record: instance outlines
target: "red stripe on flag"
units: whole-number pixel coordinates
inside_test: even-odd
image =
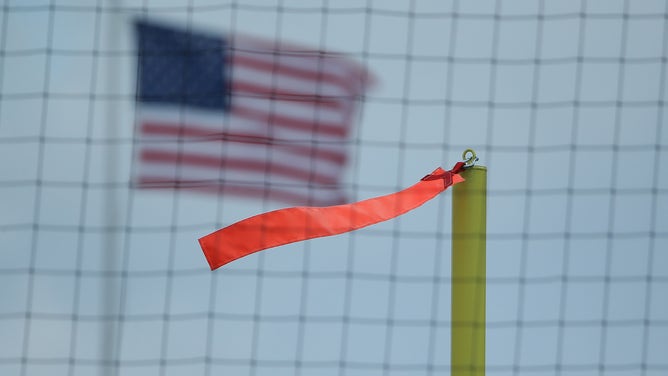
[[[269,248],[309,239],[339,234],[355,230],[399,216],[418,207],[452,185],[464,180],[458,173],[464,165],[459,163],[451,171],[444,171],[440,167],[413,186],[399,192],[350,204],[325,207],[295,207],[277,210],[248,218],[200,238],[199,243],[212,270],[244,256]]]

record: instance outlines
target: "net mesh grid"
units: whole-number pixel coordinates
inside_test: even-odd
[[[368,2],[346,1],[208,1],[146,1],[139,5],[109,1],[4,1],[0,20],[0,194],[3,198],[0,216],[0,373],[21,375],[60,374],[308,374],[367,375],[448,374],[450,367],[450,193],[403,217],[350,234],[283,247],[243,259],[213,273],[208,270],[195,239],[218,227],[282,205],[270,201],[131,190],[136,55],[130,28],[132,18],[143,15],[192,26],[298,42],[346,53],[369,67],[380,83],[360,100],[362,108],[349,147],[352,158],[344,184],[355,200],[404,189],[436,166],[455,163],[465,148],[473,147],[488,168],[487,374],[496,375],[663,375],[668,369],[663,351],[668,345],[668,183],[665,120],[668,3],[660,1],[489,2],[477,5],[459,1]]]

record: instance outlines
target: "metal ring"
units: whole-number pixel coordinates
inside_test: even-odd
[[[465,167],[472,167],[478,160],[478,159],[474,150],[469,148],[464,151],[462,155],[462,158],[465,162]],[[467,158],[467,155],[471,155],[469,156]]]

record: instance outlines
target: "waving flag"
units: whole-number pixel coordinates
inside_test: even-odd
[[[370,75],[363,67],[341,55],[247,37],[225,36],[167,26],[141,19],[136,24],[138,55],[137,116],[138,124],[133,183],[140,188],[190,189],[218,194],[229,194],[268,198],[296,204],[329,205],[345,202],[345,197],[340,181],[347,158],[347,142],[359,98],[370,84]]]

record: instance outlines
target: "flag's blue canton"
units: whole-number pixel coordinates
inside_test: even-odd
[[[140,20],[135,23],[138,37],[138,73],[139,77],[138,100],[145,103],[161,103],[223,110],[227,108],[229,100],[225,76],[225,42],[222,38],[171,28]]]

